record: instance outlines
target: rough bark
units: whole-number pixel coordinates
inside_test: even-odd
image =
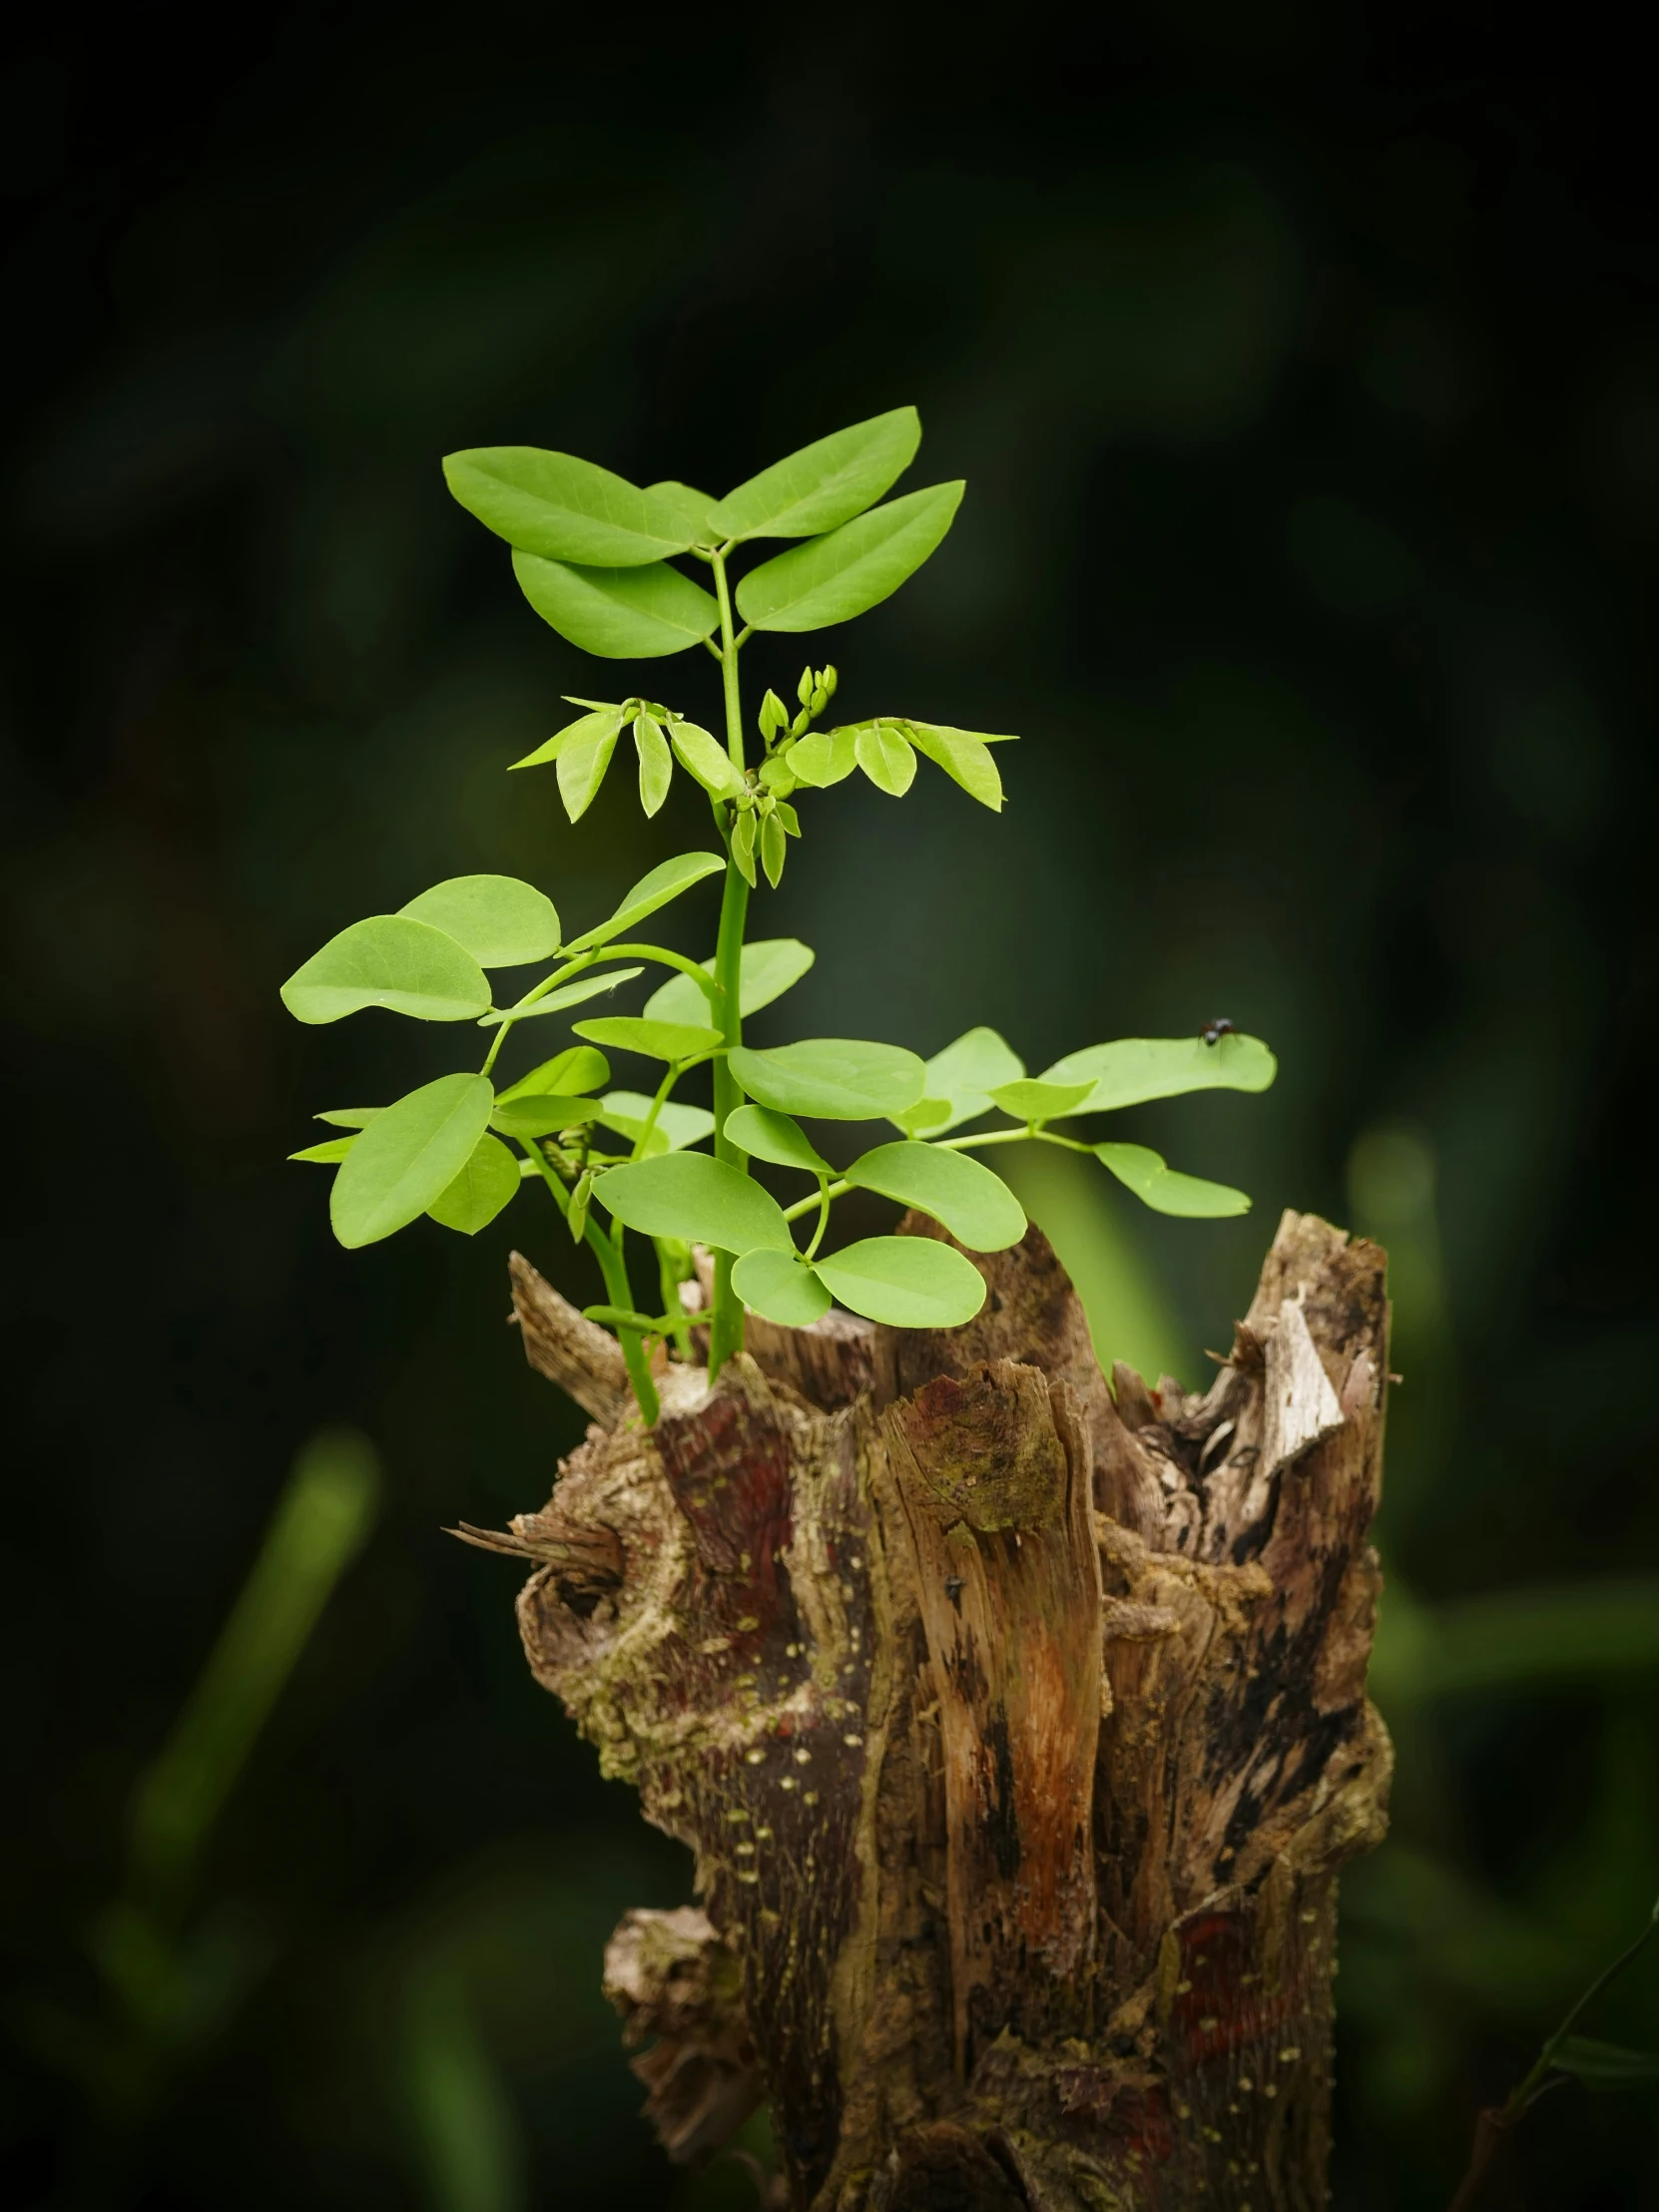
[[[793,2205],[816,2212],[1142,2212],[1194,2205],[1313,2212],[1326,2201],[1337,1869],[1382,1837],[1390,1751],[1364,1690],[1380,1571],[1365,1538],[1380,1486],[1387,1339],[1382,1253],[1312,1218],[1286,1214],[1228,1362],[1202,1397],[1119,1371],[1106,1387],[1075,1295],[1040,1233],[979,1264],[990,1290],[980,1319],[957,1333],[891,1333],[835,1315],[806,1333],[759,1327],[711,1391],[702,1369],[668,1366],[657,1429],[615,1413],[612,1355],[598,1352],[580,1389],[562,1371],[591,1352],[533,1269],[514,1259],[514,1297],[529,1354],[604,1421],[563,1466],[550,1505],[481,1540],[541,1561],[518,1602],[527,1657],[653,1821],[692,1847],[703,1912],[630,1916],[613,1942],[606,1975],[634,2038],[661,2038],[638,2066],[670,2153],[701,2157],[770,2097]]]

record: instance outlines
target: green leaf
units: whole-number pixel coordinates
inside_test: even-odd
[[[593,1097],[578,1097],[561,1094],[525,1094],[520,1096],[498,1098],[491,1118],[491,1127],[515,1138],[529,1140],[584,1125],[599,1117],[602,1111],[601,1102]]]
[[[661,514],[673,514],[675,531],[684,537],[688,545],[716,546],[722,542],[721,534],[713,527],[712,512],[716,503],[711,496],[675,480],[665,480],[646,487],[647,495]]]
[[[910,1134],[940,1134],[990,1111],[990,1092],[996,1087],[1022,1078],[1024,1065],[995,1030],[981,1025],[963,1034],[926,1062],[924,1098],[905,1115],[892,1117]],[[922,1113],[930,1102],[943,1102],[944,1112]]]
[[[330,1204],[331,1223],[338,1241],[350,1250],[381,1240],[420,1216],[444,1193],[468,1161],[487,1126],[493,1102],[491,1086],[484,1076],[456,1073],[423,1086],[382,1111],[358,1137],[333,1182]]]
[[[804,1041],[771,1050],[733,1049],[728,1061],[742,1088],[758,1103],[781,1112],[816,1118],[861,1120],[899,1113],[922,1095],[925,1069],[917,1056],[901,1048],[876,1042],[830,1038]]]
[[[1552,2068],[1574,2075],[1594,2090],[1613,2090],[1659,2079],[1659,2053],[1637,2050],[1574,2034],[1560,2039],[1549,2056]]]
[[[601,725],[591,736],[573,742],[562,749],[557,759],[556,772],[560,796],[568,817],[573,824],[581,818],[599,792],[612,760],[620,731],[620,723],[608,728],[601,717]]]
[[[920,442],[921,428],[914,407],[902,407],[816,441],[744,483],[718,503],[709,519],[722,538],[804,537],[826,532],[859,514],[884,493],[909,464]]]
[[[553,956],[560,946],[560,919],[551,901],[535,887],[518,879],[493,874],[448,878],[404,905],[400,912],[442,930],[462,946],[482,968],[512,966]]]
[[[633,728],[639,763],[639,787],[642,808],[648,819],[655,816],[666,800],[672,783],[673,759],[660,725],[649,715],[642,713],[635,718]]]
[[[573,1025],[576,1034],[602,1046],[630,1050],[647,1057],[672,1062],[689,1060],[703,1055],[724,1042],[720,1031],[710,1027],[668,1023],[640,1017],[609,1017]]]
[[[301,1150],[287,1156],[288,1161],[321,1164],[337,1164],[344,1159],[357,1139],[354,1135],[325,1141]]]
[[[424,1020],[451,1021],[479,1017],[490,1004],[489,986],[475,958],[445,932],[427,923],[401,915],[379,915],[357,922],[333,937],[281,985],[280,999],[297,1020],[312,1025],[329,1023],[365,1007],[379,1006]]]
[[[1117,1040],[1066,1055],[1046,1071],[1042,1080],[1057,1082],[1091,1081],[1092,1091],[1079,1112],[1105,1111],[1210,1087],[1260,1091],[1272,1085],[1278,1067],[1273,1054],[1258,1038],[1227,1034],[1212,1048],[1196,1035],[1190,1038]]]
[[[482,1135],[465,1165],[427,1210],[431,1218],[449,1229],[473,1236],[494,1220],[517,1193],[520,1181],[517,1159],[495,1136]]]
[[[447,456],[442,464],[450,490],[460,504],[516,549],[553,560],[626,570],[653,563],[684,550],[694,539],[684,530],[680,502],[640,488],[594,464],[563,453],[528,447],[467,449]]]
[[[331,1125],[354,1130],[364,1128],[383,1108],[359,1108],[330,1110],[315,1114],[312,1118]]]
[[[752,888],[757,884],[757,873],[754,854],[756,823],[754,812],[745,810],[737,816],[732,828],[732,855],[741,872]]]
[[[787,856],[787,842],[784,828],[776,813],[763,817],[760,837],[762,863],[770,884],[776,889],[780,883]]]
[[[705,728],[683,721],[677,721],[670,724],[669,737],[686,770],[703,788],[716,798],[738,797],[745,789],[745,782],[723,746]]]
[[[959,1326],[974,1317],[984,1303],[987,1288],[976,1267],[954,1248],[925,1237],[880,1237],[855,1243],[829,1259],[818,1259],[813,1266],[832,1296],[851,1311],[888,1327],[939,1329]]]
[[[557,732],[529,755],[511,765],[512,770],[527,769],[557,761],[566,749],[594,744],[607,735],[614,740],[622,725],[621,709],[604,707],[586,714]]]
[[[830,1310],[831,1296],[817,1273],[803,1262],[772,1250],[750,1251],[736,1262],[732,1275],[733,1288],[747,1307],[780,1325],[795,1328],[809,1327]]]
[[[626,1226],[648,1235],[672,1237],[742,1254],[760,1248],[793,1254],[793,1241],[780,1206],[762,1186],[730,1164],[697,1152],[671,1152],[663,1156],[610,1169],[599,1181],[595,1196]]]
[[[584,1044],[566,1048],[496,1095],[498,1105],[523,1097],[538,1097],[552,1094],[578,1096],[598,1091],[608,1083],[610,1070],[604,1055],[589,1045]]]
[[[915,753],[894,725],[873,722],[858,728],[855,739],[855,754],[858,765],[878,789],[896,798],[905,795],[914,778],[916,768]]]
[[[744,1104],[727,1117],[724,1135],[744,1152],[773,1164],[800,1169],[813,1174],[829,1174],[834,1172],[791,1117],[764,1107]]]
[[[790,746],[786,758],[788,767],[800,783],[817,788],[828,788],[849,777],[856,765],[856,728],[813,732]]]
[[[516,1007],[494,1010],[480,1019],[480,1026],[495,1026],[506,1021],[519,1021],[561,1011],[609,991],[645,972],[642,967],[632,966],[597,974],[583,975],[532,1002],[521,1001]]]
[[[713,1132],[715,1125],[714,1115],[704,1108],[668,1100],[659,1108],[646,1156],[667,1150],[676,1151],[698,1142]],[[622,1090],[607,1093],[599,1117],[601,1124],[632,1143],[638,1143],[650,1116],[653,1100],[642,1093]]]
[[[747,575],[738,586],[737,605],[743,620],[758,630],[795,633],[815,630],[854,618],[887,598],[930,556],[950,527],[964,488],[960,481],[927,488],[890,502],[779,556]]]
[[[726,864],[721,854],[694,852],[675,856],[652,869],[634,885],[608,919],[574,940],[565,950],[574,953],[608,942],[710,875],[723,872]]]
[[[719,626],[719,608],[715,599],[692,580],[671,567],[580,567],[515,551],[512,565],[521,589],[534,610],[564,638],[596,656],[611,659],[645,659],[671,655],[703,641]]]
[[[1160,1155],[1146,1147],[1124,1143],[1100,1143],[1091,1148],[1104,1165],[1149,1208],[1166,1214],[1191,1218],[1225,1218],[1249,1212],[1252,1200],[1242,1191],[1169,1170]]]
[[[844,1171],[846,1181],[923,1211],[939,1221],[959,1243],[977,1251],[1000,1251],[1020,1242],[1027,1228],[1025,1212],[1005,1183],[987,1167],[966,1155],[914,1141],[882,1145],[863,1155]]]
[[[784,994],[809,971],[817,957],[811,948],[795,938],[748,941],[741,950],[740,1015],[745,1020]],[[677,972],[651,995],[642,1011],[651,1018],[691,1022],[709,1018],[710,1001],[691,977]],[[715,963],[712,957],[700,964],[712,978]]]
[[[1016,1120],[1029,1123],[1048,1120],[1075,1110],[1089,1096],[1092,1086],[1088,1081],[1066,1084],[1030,1079],[1017,1079],[994,1087],[987,1093],[993,1105]]]
[[[1000,811],[1004,800],[999,771],[989,750],[989,741],[977,734],[905,720],[902,726],[911,744],[929,758],[973,798],[993,811]]]

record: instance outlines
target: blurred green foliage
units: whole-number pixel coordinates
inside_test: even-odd
[[[936,1047],[987,1020],[1038,1067],[1085,1035],[1181,1034],[1222,1013],[1275,1043],[1282,1079],[1247,1115],[1201,1097],[1135,1112],[1122,1134],[1259,1198],[1242,1222],[1149,1222],[1107,1187],[1021,1183],[1084,1288],[1099,1351],[1198,1383],[1246,1301],[1280,1206],[1313,1207],[1389,1243],[1396,1309],[1378,1686],[1399,1750],[1393,1841],[1345,1881],[1336,2201],[1349,2212],[1444,2205],[1473,2124],[1650,1902],[1659,1855],[1653,1590],[1659,1547],[1651,1413],[1655,933],[1648,875],[1659,392],[1637,79],[1457,53],[1445,22],[1184,7],[1125,15],[1096,66],[1074,66],[1037,24],[968,11],[949,31],[849,14],[843,34],[585,27],[510,10],[436,31],[359,8],[287,11],[187,56],[167,26],[31,29],[12,57],[1,746],[8,836],[6,1028],[39,1126],[14,1187],[6,1284],[19,1415],[0,1581],[17,1805],[3,1835],[8,2020],[0,2141],[8,2202],[151,2206],[749,2206],[747,2169],[672,2174],[648,2141],[597,1968],[619,1913],[686,1897],[685,1854],[644,1828],[525,1673],[511,1626],[513,1577],[436,1533],[536,1505],[582,1426],[503,1329],[505,1240],[422,1233],[347,1259],[282,1156],[306,1140],[309,1102],[406,1088],[409,1033],[386,1021],[291,1033],[274,985],[348,916],[480,867],[520,874],[592,912],[699,829],[681,794],[651,823],[607,791],[575,836],[539,780],[501,773],[542,739],[579,663],[503,590],[493,547],[448,502],[436,456],[489,441],[561,444],[629,475],[727,483],[823,429],[914,397],[939,471],[972,486],[946,549],[899,599],[832,643],[843,705],[1024,733],[998,821],[940,785],[925,814],[830,795],[764,925],[819,946],[791,1020]],[[171,1739],[148,1866],[190,1871],[203,2030],[167,2064],[118,2171],[87,2179],[87,2088],[33,2030],[167,1983],[151,1929],[100,1910],[131,1892],[125,1807]],[[304,1437],[343,1419],[374,1438],[388,1471],[376,1533],[324,1611],[272,1608],[238,1707],[192,1692]],[[1491,2201],[1577,2212],[1640,2201],[1659,2165],[1656,2101],[1563,2090],[1542,2103]],[[1638,2047],[1659,2041],[1659,1977],[1647,1957],[1610,1994],[1593,2032]],[[530,1253],[579,1299],[600,1294],[551,1228]],[[848,1236],[887,1226],[875,1198],[849,1200]],[[714,942],[693,894],[683,948]]]

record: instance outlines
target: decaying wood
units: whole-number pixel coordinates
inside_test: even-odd
[[[516,1251],[509,1258],[514,1321],[521,1330],[526,1356],[532,1367],[562,1387],[606,1429],[615,1426],[631,1402],[626,1367],[618,1340],[574,1308]]]
[[[1336,1871],[1382,1834],[1389,1746],[1364,1689],[1380,1575],[1366,1538],[1381,1478],[1386,1328],[1382,1253],[1310,1217],[1286,1215],[1228,1363],[1202,1397],[1119,1371],[1108,1389],[1070,1285],[1038,1231],[1012,1251],[977,1259],[989,1290],[980,1318],[957,1333],[896,1333],[834,1318],[806,1333],[758,1327],[711,1391],[701,1369],[669,1365],[654,1432],[620,1410],[564,1463],[550,1505],[496,1542],[541,1561],[518,1603],[529,1661],[657,1824],[692,1847],[701,1913],[629,1916],[613,1944],[606,1975],[635,2035],[660,2036],[640,2065],[660,2130],[675,2156],[706,2155],[766,2085],[794,2205],[818,2212],[1164,2212],[1191,2205],[1315,2212],[1326,2200]],[[517,1261],[513,1283],[530,1357],[596,1411],[613,1374]]]

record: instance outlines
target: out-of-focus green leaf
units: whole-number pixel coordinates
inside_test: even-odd
[[[407,903],[399,912],[442,930],[462,946],[482,968],[512,966],[550,957],[560,948],[560,919],[552,902],[537,888],[518,879],[496,875],[476,875],[450,879],[438,884]]]
[[[744,1152],[776,1165],[795,1168],[814,1174],[831,1174],[830,1164],[822,1157],[796,1122],[787,1115],[756,1105],[744,1105],[734,1110],[727,1118],[724,1135]]]
[[[925,1063],[925,1087],[922,1100],[905,1114],[892,1117],[910,1134],[938,1135],[990,1111],[992,1089],[1024,1077],[1024,1064],[995,1030],[980,1025],[963,1034]]]
[[[973,1265],[951,1247],[926,1237],[878,1237],[853,1244],[829,1259],[815,1260],[814,1268],[833,1297],[853,1312],[886,1326],[939,1329],[960,1326],[979,1312],[986,1294],[985,1282]]]
[[[1259,1091],[1272,1085],[1278,1066],[1273,1054],[1259,1039],[1244,1035],[1226,1035],[1212,1048],[1196,1035],[1192,1038],[1116,1040],[1068,1054],[1044,1072],[1042,1080],[1060,1083],[1091,1081],[1093,1089],[1079,1112],[1104,1111],[1212,1087]]]
[[[478,1017],[490,1004],[490,989],[477,960],[449,935],[426,922],[401,915],[379,915],[356,922],[332,938],[285,981],[279,995],[293,1017],[309,1025],[329,1023],[366,1007],[378,1006],[423,1020],[452,1021]]]
[[[1092,1086],[1088,1081],[1066,1084],[1023,1078],[997,1085],[988,1092],[992,1104],[1011,1117],[1022,1122],[1046,1121],[1073,1111],[1089,1096]]]
[[[622,725],[622,715],[619,709],[607,707],[589,712],[561,729],[530,754],[510,765],[513,770],[527,769],[556,762],[566,749],[593,745],[608,736],[613,742]]]
[[[398,2011],[400,2086],[419,2166],[423,2201],[434,2212],[526,2212],[530,2199],[527,2155],[514,2107],[475,2020],[459,1973],[429,1963],[412,1974]]]
[[[486,1129],[493,1104],[492,1088],[484,1076],[456,1073],[426,1084],[384,1110],[360,1135],[333,1180],[329,1213],[337,1240],[350,1250],[381,1240],[424,1214],[460,1173]]]
[[[1003,1250],[1021,1241],[1027,1226],[1025,1214],[1016,1197],[995,1173],[967,1155],[916,1142],[884,1144],[863,1155],[844,1171],[846,1181],[927,1213],[942,1224],[959,1243],[979,1251]]]
[[[1249,1212],[1251,1203],[1247,1193],[1168,1169],[1160,1155],[1145,1146],[1121,1143],[1100,1143],[1091,1148],[1104,1165],[1149,1208],[1162,1213],[1189,1218],[1225,1218]]]
[[[742,948],[740,989],[741,1017],[745,1020],[784,994],[809,971],[817,957],[811,948],[795,938],[750,941]],[[651,1018],[684,1022],[708,1020],[711,1000],[688,975],[678,972],[653,993],[642,1010]],[[712,978],[715,963],[712,957],[700,964]]]
[[[742,1254],[759,1248],[793,1254],[794,1243],[780,1206],[761,1185],[726,1162],[695,1152],[675,1152],[608,1170],[598,1181],[594,1195],[620,1222],[644,1234],[673,1238]]]
[[[669,737],[688,774],[715,798],[734,798],[740,796],[746,788],[744,780],[725,749],[710,732],[697,725],[682,720],[670,724]]]
[[[497,1097],[490,1125],[504,1134],[522,1140],[531,1140],[582,1126],[599,1117],[602,1109],[599,1099],[561,1094],[526,1094],[510,1097]]]
[[[560,452],[524,447],[467,449],[444,458],[445,479],[458,502],[516,550],[555,561],[626,570],[657,563],[684,550],[694,539],[683,530],[681,503],[644,490],[594,464]]]
[[[786,765],[801,784],[816,788],[829,788],[850,776],[857,763],[855,726],[841,729],[811,732],[789,748]]]
[[[714,1131],[715,1117],[706,1109],[669,1100],[659,1108],[648,1148],[648,1157],[660,1151],[678,1150],[701,1141]],[[608,1093],[602,1102],[601,1124],[632,1143],[638,1142],[650,1117],[653,1101],[642,1093],[621,1090]]]
[[[647,1057],[672,1062],[694,1059],[717,1047],[723,1040],[720,1032],[710,1027],[659,1022],[640,1017],[608,1017],[573,1025],[575,1033],[598,1045],[629,1050]]]
[[[601,788],[616,748],[620,727],[609,728],[603,718],[597,718],[598,726],[590,735],[573,741],[561,749],[556,762],[556,774],[561,800],[573,825],[586,812]]]
[[[1374,1693],[1383,1707],[1441,1696],[1603,1679],[1630,1672],[1659,1670],[1659,1577],[1611,1578],[1500,1590],[1428,1606],[1412,1603],[1393,1576],[1380,1611],[1377,1643],[1371,1674]]]
[[[563,637],[599,658],[644,659],[668,656],[698,644],[719,626],[719,607],[714,597],[673,567],[580,567],[515,551],[512,565],[521,589],[534,610]]]
[[[758,1103],[784,1113],[816,1118],[854,1120],[888,1117],[903,1110],[922,1095],[924,1071],[919,1057],[901,1048],[871,1041],[829,1038],[808,1040],[763,1052],[741,1047],[731,1053],[728,1062],[744,1091]]]
[[[590,1045],[583,1044],[566,1048],[497,1094],[497,1106],[524,1097],[554,1094],[585,1095],[601,1090],[609,1082],[610,1068],[605,1056]]]
[[[914,778],[916,766],[914,751],[894,725],[877,722],[857,728],[854,743],[855,758],[867,777],[877,788],[890,796],[901,797],[907,792]]]
[[[321,1142],[287,1156],[290,1162],[321,1164],[337,1164],[343,1160],[357,1139],[353,1135]]]
[[[648,819],[655,816],[666,800],[672,783],[673,759],[661,728],[654,717],[642,713],[636,717],[633,728],[639,764],[639,786],[642,809]]]
[[[737,609],[745,622],[762,631],[800,633],[850,620],[887,598],[930,556],[949,529],[965,487],[960,481],[929,487],[860,514],[829,533],[797,546],[748,574],[738,586]]]
[[[1617,2090],[1659,2080],[1659,2053],[1628,2048],[1574,2033],[1557,2042],[1549,2056],[1552,2067],[1576,2077],[1595,2090]]]
[[[911,744],[929,758],[973,798],[993,811],[1000,812],[1004,800],[999,771],[989,750],[990,741],[978,734],[906,720],[902,727]],[[993,742],[1013,742],[999,738]]]
[[[533,1001],[523,1001],[511,1008],[496,1010],[481,1019],[480,1026],[496,1026],[505,1021],[517,1022],[562,1011],[610,991],[645,972],[639,965],[599,973],[583,975]]]
[[[812,1267],[772,1250],[757,1250],[740,1257],[733,1270],[733,1288],[745,1305],[775,1323],[792,1328],[808,1328],[830,1310],[832,1297]]]
[[[517,1193],[520,1182],[517,1159],[494,1135],[482,1135],[465,1165],[427,1210],[430,1217],[441,1225],[470,1237],[488,1225]]]
[[[738,540],[759,537],[799,538],[830,531],[860,513],[887,490],[912,460],[922,433],[914,407],[903,407],[823,438],[763,471],[720,500],[709,519],[722,538]]]
[[[608,942],[710,875],[723,872],[726,863],[721,855],[705,852],[680,854],[657,865],[635,884],[608,919],[573,940],[566,950],[572,954]]]

